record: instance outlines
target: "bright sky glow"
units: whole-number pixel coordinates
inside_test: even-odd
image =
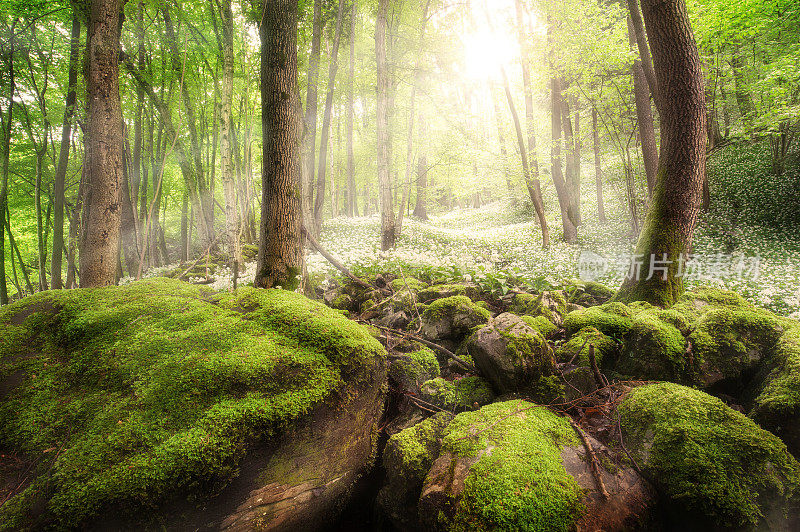
[[[515,40],[507,35],[500,35],[491,32],[486,28],[481,28],[478,32],[466,35],[464,39],[464,60],[467,76],[472,79],[498,78],[500,74],[500,65],[508,67],[518,56],[518,46]]]

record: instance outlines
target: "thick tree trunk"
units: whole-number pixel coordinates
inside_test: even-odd
[[[387,250],[393,248],[395,244],[395,224],[390,175],[389,116],[389,75],[387,61],[387,21],[389,4],[390,0],[379,0],[375,34],[377,69],[377,115],[376,120],[377,142],[377,161],[381,219],[381,250]]]
[[[64,243],[64,219],[65,185],[70,143],[72,119],[75,110],[77,77],[79,55],[81,24],[78,14],[73,14],[70,42],[70,51],[68,73],[68,83],[64,116],[62,126],[62,131],[58,162],[54,177],[54,212],[53,245],[51,257],[51,285],[53,289],[59,289],[63,287],[62,278],[62,262]]]
[[[350,21],[349,54],[349,70],[347,94],[348,94],[346,123],[347,151],[347,216],[351,217],[358,216],[356,198],[355,169],[354,148],[354,130],[353,126],[354,120],[354,88],[355,66],[355,38],[357,6],[357,0],[352,0],[351,6]]]
[[[620,301],[644,300],[659,306],[668,306],[674,303],[684,288],[680,274],[681,262],[691,250],[692,237],[700,208],[706,157],[705,104],[701,63],[689,20],[684,0],[642,0],[642,9],[659,89],[659,113],[661,118],[662,154],[659,164],[658,177],[646,219],[635,251],[642,261],[640,275],[626,279],[616,297]]]
[[[86,192],[83,207],[83,219],[80,252],[80,284],[82,288],[115,284],[119,243],[123,154],[122,116],[119,87],[118,66],[120,35],[121,0],[92,0],[89,12],[87,58],[87,85],[88,115],[85,144]]]
[[[643,66],[643,62],[639,60],[634,60],[632,68],[636,112],[643,158],[647,180],[648,192],[652,196],[658,165],[658,149],[656,143],[653,116],[650,101],[650,93]],[[631,19],[628,18],[628,33],[631,49],[635,48],[637,39]],[[628,1],[635,4],[636,0]]]
[[[313,219],[315,162],[318,106],[318,85],[322,30],[322,0],[315,0],[313,13],[312,44],[308,66],[308,74],[304,126],[302,132],[302,209],[304,221],[310,223]]]
[[[239,235],[239,219],[237,205],[231,135],[232,134],[231,111],[233,95],[234,57],[234,24],[231,0],[222,0],[220,13],[222,32],[221,52],[223,65],[223,74],[220,110],[221,167],[225,205],[226,227],[226,241],[229,261],[232,272],[237,272],[242,264],[240,240]]]
[[[325,183],[328,160],[328,149],[331,131],[331,119],[336,76],[338,68],[338,55],[345,4],[345,0],[339,0],[334,37],[330,60],[327,91],[322,125],[319,160],[319,165],[313,215],[313,230],[315,235],[320,235],[322,224],[322,211],[325,194]]]
[[[601,224],[605,224],[606,220],[604,204],[602,178],[602,170],[600,154],[600,146],[597,111],[593,106],[592,112],[593,140],[595,175],[598,211],[598,219]]]
[[[299,121],[295,115],[298,106],[296,89],[298,73],[297,66],[297,39],[298,3],[291,0],[265,0],[264,18],[259,28],[261,39],[261,83],[263,150],[263,170],[262,174],[263,192],[258,260],[255,285],[262,288],[278,287],[294,291],[300,284],[303,267],[301,198],[299,194],[301,174],[301,160],[299,142]]]

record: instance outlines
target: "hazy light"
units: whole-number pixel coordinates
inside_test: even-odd
[[[478,32],[464,36],[464,60],[467,76],[474,79],[497,78],[500,74],[500,65],[507,67],[518,56],[518,47],[516,41],[506,35],[500,35],[490,32],[487,28],[482,28]]]

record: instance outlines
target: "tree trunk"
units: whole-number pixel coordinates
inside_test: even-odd
[[[138,237],[137,233],[135,211],[130,190],[128,167],[126,163],[127,157],[123,157],[122,172],[123,180],[122,185],[120,234],[122,251],[125,259],[125,265],[128,275],[136,277],[140,258],[137,247]],[[127,150],[123,150],[124,155]]]
[[[639,52],[639,58],[642,68],[642,73],[646,80],[649,91],[655,101],[658,101],[658,88],[656,76],[653,68],[653,64],[638,3],[638,0],[627,0],[628,4],[630,18],[629,23],[629,32],[633,31],[633,39]]]
[[[752,95],[749,89],[748,84],[745,78],[745,67],[740,50],[735,50],[731,58],[730,63],[732,69],[735,86],[735,95],[738,107],[747,133],[751,132],[753,128],[753,122],[755,107]]]
[[[54,177],[54,212],[53,245],[51,257],[51,285],[53,289],[59,289],[63,287],[62,278],[62,262],[64,243],[63,233],[64,221],[65,185],[70,143],[72,118],[75,110],[77,77],[80,41],[81,25],[79,15],[75,12],[73,15],[70,42],[70,51],[68,73],[68,83],[58,163]]]
[[[490,87],[491,96],[498,135],[498,139],[503,169],[503,174],[507,184],[508,191],[513,194],[513,185],[507,166],[508,157],[500,114],[500,107],[494,92]]]
[[[299,148],[299,122],[295,115],[297,108],[297,41],[298,3],[291,0],[265,0],[264,18],[259,28],[261,40],[261,78],[263,157],[262,183],[263,189],[259,249],[255,285],[262,288],[279,287],[294,291],[300,284],[303,269],[302,230],[302,213],[299,193],[301,174],[301,160]]]
[[[321,11],[322,7],[322,0],[315,0],[313,13],[312,46],[308,66],[308,74],[304,125],[302,133],[302,182],[301,186],[302,196],[302,209],[304,222],[311,224],[314,205],[314,191],[315,157],[318,105],[318,85],[322,30],[323,28]]]
[[[600,146],[597,111],[593,106],[592,111],[593,141],[594,156],[596,189],[597,195],[598,215],[598,219],[601,224],[606,224],[606,219],[604,205],[602,178],[602,170],[600,154]]]
[[[316,236],[320,235],[322,224],[322,210],[324,202],[326,173],[328,161],[327,154],[331,131],[331,119],[336,76],[338,68],[338,53],[341,35],[342,22],[344,13],[345,0],[339,0],[333,44],[330,59],[327,91],[323,119],[320,148],[319,165],[313,215],[313,229]]]
[[[546,219],[539,177],[539,167],[536,149],[535,121],[534,116],[532,86],[529,67],[530,57],[529,48],[525,39],[524,26],[525,28],[522,0],[515,0],[517,27],[517,35],[521,53],[521,64],[525,102],[527,137],[527,156],[526,154],[529,169],[526,173],[526,184],[532,202],[535,208],[543,234],[543,248],[549,247],[549,231]],[[507,85],[507,80],[503,78]],[[511,100],[508,105],[512,105]]]
[[[8,180],[10,153],[10,144],[12,131],[13,107],[15,88],[14,54],[15,44],[15,31],[18,18],[12,21],[10,28],[8,48],[6,51],[5,44],[0,44],[0,48],[3,52],[8,54],[9,62],[8,95],[8,107],[7,114],[3,122],[5,127],[3,132],[2,175],[0,183],[0,305],[9,304],[5,266],[5,236],[6,228],[10,229],[10,215],[7,221],[5,213],[8,209]]]
[[[184,191],[181,210],[181,235],[180,258],[181,265],[188,260],[190,220],[189,219],[189,196],[188,192]]]
[[[674,303],[682,292],[681,262],[690,251],[693,233],[700,208],[706,157],[705,104],[701,63],[689,20],[684,0],[642,0],[642,7],[659,89],[659,113],[661,118],[662,154],[659,163],[658,177],[645,222],[635,251],[642,259],[641,275],[626,279],[615,298],[622,301],[644,300],[659,306],[668,306]],[[672,263],[655,262],[664,259]]]
[[[656,143],[653,117],[647,80],[645,74],[642,61],[634,60],[632,67],[632,72],[634,88],[635,104],[643,158],[647,180],[648,192],[652,197],[658,166],[658,149]],[[628,18],[628,32],[630,45],[633,50],[637,41],[632,20]],[[636,0],[628,1],[635,4]]]
[[[561,149],[561,136],[562,128],[561,111],[562,107],[561,80],[556,76],[551,79],[551,134],[552,138],[551,151],[551,174],[557,193],[561,212],[563,232],[563,240],[568,243],[573,244],[577,243],[577,229],[569,214],[569,192],[562,172]]]
[[[354,140],[353,124],[354,122],[354,88],[355,66],[355,39],[357,4],[357,0],[352,0],[351,7],[349,50],[349,70],[347,94],[348,94],[346,122],[347,152],[347,216],[351,217],[358,216],[356,200],[355,167],[354,150],[353,144]]]
[[[565,180],[568,202],[568,214],[571,221],[576,227],[580,225],[580,125],[579,113],[576,107],[575,118],[575,125],[574,129],[571,117],[571,108],[565,98],[562,102],[561,114],[566,156],[566,175]]]
[[[226,232],[226,239],[229,262],[232,272],[238,272],[242,263],[239,233],[239,220],[236,197],[236,191],[231,136],[232,132],[231,111],[233,96],[234,57],[234,24],[231,0],[222,0],[220,13],[222,32],[221,52],[223,65],[223,74],[220,110],[221,164],[221,169],[225,202]]]
[[[531,177],[523,131],[511,92],[509,80],[504,67],[501,67],[502,75],[505,91],[506,98],[515,128],[523,171],[524,177],[529,194],[541,226],[542,234],[542,248],[548,248],[550,243],[549,232],[544,210],[540,189]]]
[[[387,61],[387,19],[390,0],[379,0],[376,24],[376,33],[375,37],[376,47],[377,75],[377,115],[376,120],[377,142],[377,161],[381,219],[381,250],[387,250],[393,248],[395,244],[395,225],[390,176],[390,168],[389,125],[388,121],[389,111],[389,75]]]
[[[118,73],[118,60],[119,56],[121,0],[91,0],[88,26],[87,67],[87,84],[88,116],[85,141],[86,195],[83,205],[83,219],[80,252],[80,287],[91,287],[115,284],[119,244],[123,153],[122,117]]]
[[[183,71],[185,66],[181,60],[176,36],[167,4],[162,4],[161,8],[164,18],[167,41],[172,68],[176,76],[181,80],[180,87],[181,97],[186,117],[186,125],[189,135],[191,151],[191,158],[186,161],[192,166],[194,194],[190,191],[193,209],[197,218],[197,229],[202,249],[212,246],[215,239],[213,224],[213,199],[203,170],[199,135],[197,131],[194,102],[188,84],[188,80]]]

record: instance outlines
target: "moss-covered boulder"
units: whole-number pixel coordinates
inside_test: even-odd
[[[565,289],[568,296],[569,303],[580,305],[584,307],[594,306],[605,303],[612,298],[616,291],[600,283],[592,281],[572,280],[566,284]]]
[[[620,374],[646,380],[668,380],[676,382],[684,382],[688,380],[686,376],[689,364],[686,339],[681,332],[669,319],[662,310],[655,308],[646,312],[640,312],[632,317],[631,326],[615,369]]]
[[[427,307],[422,315],[421,332],[424,337],[433,341],[445,339],[456,340],[466,336],[474,327],[487,323],[490,317],[489,311],[482,307],[475,304],[467,296],[458,295],[436,300]]]
[[[120,287],[45,292],[0,309],[0,447],[30,465],[16,492],[0,507],[0,529],[86,528],[127,529],[263,528],[273,530],[315,529],[326,523],[346,501],[349,490],[373,460],[385,378],[385,351],[367,330],[325,306],[288,291],[244,289],[232,294],[215,294],[202,288],[168,279],[154,279]]]
[[[628,306],[618,302],[613,302],[598,306],[570,312],[564,319],[564,326],[570,336],[587,327],[594,327],[609,337],[620,339],[631,330],[633,313]]]
[[[525,315],[520,318],[529,326],[537,331],[546,338],[550,338],[556,334],[559,330],[559,327],[543,316],[531,316]]]
[[[441,378],[437,378],[424,382],[420,389],[420,395],[426,401],[437,407],[450,411],[457,411],[472,410],[488,404],[494,400],[495,396],[489,383],[481,377],[472,376],[460,378],[451,381]]]
[[[467,349],[481,375],[491,382],[497,393],[522,392],[532,393],[545,386],[546,382],[555,372],[555,365],[551,349],[548,343],[540,333],[529,326],[517,315],[510,313],[504,313],[493,319],[490,323],[473,334],[467,342]]]
[[[565,291],[557,290],[559,291],[546,291],[538,295],[534,295],[526,293],[519,293],[515,294],[511,305],[510,312],[522,316],[542,316],[558,327],[562,326],[563,318],[567,313],[567,301]]]
[[[589,366],[589,356],[590,348],[594,348],[596,362],[600,367],[606,358],[612,356],[617,347],[616,342],[593,327],[587,327],[580,330],[569,338],[566,342],[559,346],[556,350],[555,356],[558,361],[564,363],[572,361],[575,364],[581,366]]]
[[[439,299],[448,298],[455,296],[465,296],[472,300],[478,299],[480,293],[480,289],[477,285],[465,283],[466,284],[445,284],[435,285],[422,289],[418,291],[418,296],[420,303],[428,303]]]
[[[386,474],[384,482],[378,494],[377,503],[384,514],[399,531],[422,530],[417,513],[417,503],[424,480],[434,460],[438,457],[441,444],[441,435],[453,416],[448,413],[442,412],[390,437],[383,452],[383,466]]]
[[[796,458],[800,459],[800,324],[787,329],[776,344],[772,358],[773,367],[760,384],[749,415],[765,428],[779,436]]]
[[[417,393],[424,382],[440,377],[440,366],[435,354],[428,348],[423,347],[418,350],[405,354],[400,355],[392,361],[389,367],[389,378],[406,390]]]
[[[668,513],[679,523],[689,523],[699,529],[714,529],[789,530],[787,519],[797,518],[800,483],[800,465],[787,451],[786,447],[777,437],[761,428],[750,419],[728,407],[720,400],[697,390],[671,383],[662,383],[639,387],[628,393],[618,409],[624,444],[648,477],[659,483],[661,490],[671,499],[672,507]]]
[[[652,496],[642,479],[630,470],[608,462],[609,470],[600,467],[609,498],[602,497],[590,469],[587,453],[571,424],[547,409],[524,401],[509,401],[489,405],[476,412],[458,414],[443,432],[440,453],[427,474],[419,499],[419,515],[426,530],[462,531],[481,530],[565,531],[576,530],[629,530],[649,506]],[[594,440],[599,453],[602,446]]]

